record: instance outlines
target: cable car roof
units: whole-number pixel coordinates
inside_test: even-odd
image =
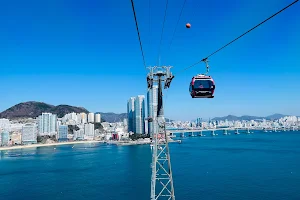
[[[211,76],[202,74],[199,74],[195,76],[192,78],[199,79],[212,79]]]

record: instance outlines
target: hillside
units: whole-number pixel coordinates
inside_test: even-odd
[[[73,112],[78,113],[84,112],[85,113],[89,113],[89,111],[84,108],[67,105],[60,105],[56,106],[41,102],[30,101],[28,102],[24,102],[13,106],[2,112],[0,112],[0,118],[16,119],[19,118],[35,118],[40,115],[44,112],[48,112],[50,113],[57,114],[58,117],[62,117],[66,114]],[[113,123],[114,122],[120,122],[127,118],[127,113],[122,113],[118,114],[111,112],[103,113],[105,112],[96,112],[101,114],[101,119],[107,122]],[[167,122],[170,119],[166,119]]]
[[[66,114],[74,112],[77,113],[89,113],[89,111],[84,108],[80,107],[76,107],[68,105],[59,105],[54,107],[49,110],[50,113],[56,114],[59,116],[57,117],[62,117]]]
[[[28,101],[30,102],[26,102],[20,103],[0,113],[0,118],[6,118],[10,119],[21,118],[34,118],[42,114],[42,112],[48,112],[59,115],[57,116],[62,118],[65,114],[73,112],[79,113],[82,112],[88,113],[89,111],[84,108],[77,107],[66,105],[60,105],[56,106],[48,104],[42,102]]]
[[[96,112],[101,114],[101,119],[102,119],[107,122],[113,123],[116,122],[120,122],[124,120],[124,118],[127,118],[127,113],[122,113],[118,114],[111,112],[106,113],[100,112]]]
[[[285,116],[288,116],[286,115],[278,114],[274,114],[269,116],[263,117],[253,116],[245,115],[238,117],[239,116],[230,115],[222,117],[216,117],[211,120],[216,121],[218,120],[219,121],[223,120],[221,121],[223,121],[227,119],[228,121],[247,120],[247,121],[252,120],[262,119],[271,120],[276,120],[281,118]]]

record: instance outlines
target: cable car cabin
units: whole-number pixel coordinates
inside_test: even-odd
[[[213,80],[210,76],[202,75],[198,75],[193,77],[191,82],[190,84],[189,91],[192,98],[214,98],[213,93],[214,95],[215,85]]]

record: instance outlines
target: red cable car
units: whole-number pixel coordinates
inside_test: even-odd
[[[214,98],[213,93],[214,95],[215,85],[214,81],[211,76],[200,74],[201,75],[194,76],[191,81],[189,89],[190,94],[192,98]]]
[[[198,75],[194,76],[191,81],[189,88],[189,91],[192,98],[214,98],[213,93],[214,95],[215,85],[214,81],[211,76],[200,74]],[[206,57],[205,59],[201,60],[206,63],[206,73],[208,73],[209,69],[208,61]]]

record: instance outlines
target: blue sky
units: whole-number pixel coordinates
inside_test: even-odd
[[[64,104],[84,107],[91,111],[114,112],[118,113],[125,112],[127,99],[142,94],[146,95],[146,71],[143,64],[130,1],[92,0],[43,0],[12,0],[0,2],[0,92],[0,112],[18,103],[32,100],[45,102],[53,105]],[[201,117],[205,118],[230,114],[239,115],[243,114],[264,116],[276,113],[299,115],[300,86],[300,17],[299,13],[300,3],[296,4],[210,58],[210,74],[216,81],[215,99],[192,99],[188,92],[189,83],[193,75],[204,72],[205,65],[201,64],[186,71],[181,70],[201,59],[290,3],[293,0],[228,0],[226,4],[221,0],[187,0],[173,43],[169,50],[169,44],[184,0],[169,0],[167,15],[161,50],[161,65],[172,65],[175,76],[170,88],[165,94],[165,114],[167,118],[186,120]],[[149,0],[136,1],[135,4],[147,65],[157,65],[158,49],[166,1],[158,0],[151,0],[151,15],[149,27]],[[187,22],[191,23],[192,29],[184,28]]]

